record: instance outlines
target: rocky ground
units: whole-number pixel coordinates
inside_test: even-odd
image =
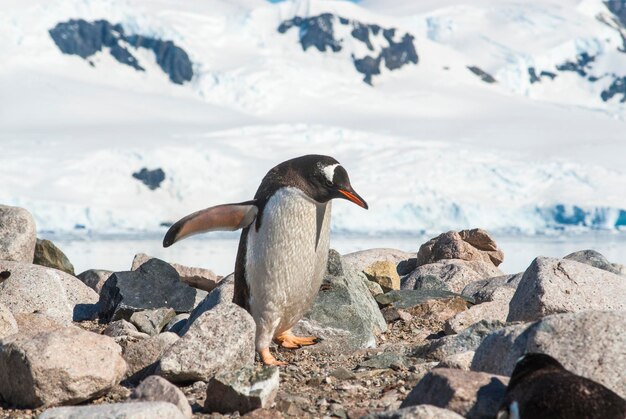
[[[278,359],[289,362],[287,366],[263,368],[253,348],[255,325],[249,314],[232,303],[233,275],[222,278],[207,270],[168,263],[139,254],[128,272],[87,271],[77,275],[67,257],[49,241],[37,239],[33,219],[24,209],[0,206],[0,418],[31,418],[108,417],[112,418],[257,417],[324,417],[489,418],[508,406],[504,401],[514,397],[516,388],[508,385],[517,361],[523,354],[544,353],[560,361],[559,377],[584,381],[586,395],[600,391],[616,410],[616,415],[604,405],[584,405],[586,398],[540,392],[553,406],[579,407],[604,417],[624,417],[626,407],[626,269],[587,249],[559,259],[537,257],[525,272],[507,276],[497,268],[504,256],[487,232],[478,229],[445,233],[423,244],[416,254],[390,249],[370,249],[343,256],[331,250],[325,280],[313,305],[294,331],[324,338],[318,345],[294,350],[272,348]]]

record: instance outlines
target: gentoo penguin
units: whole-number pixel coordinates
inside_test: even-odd
[[[256,324],[256,349],[266,365],[283,365],[268,350],[272,340],[286,348],[295,348],[319,342],[316,337],[300,337],[292,334],[291,329],[303,316],[312,304],[314,298],[321,285],[326,268],[329,248],[331,200],[335,198],[346,199],[366,209],[369,205],[353,190],[346,170],[332,157],[320,155],[306,155],[281,163],[269,171],[263,179],[253,200],[234,204],[220,205],[196,212],[180,220],[171,227],[164,238],[163,244],[165,248],[179,240],[194,234],[218,230],[234,230],[243,228],[239,244],[235,269],[235,283],[234,302],[247,310],[252,316]]]
[[[626,401],[614,392],[602,385],[589,379],[577,375],[567,370],[555,359],[549,355],[538,353],[529,353],[519,359],[514,369],[498,414],[497,419],[521,419],[540,418],[563,419],[626,419]]]

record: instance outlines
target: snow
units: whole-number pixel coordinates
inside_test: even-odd
[[[356,191],[370,204],[369,212],[346,201],[335,204],[332,226],[335,232],[367,234],[436,234],[451,229],[481,227],[500,233],[549,234],[563,230],[614,229],[617,224],[626,224],[625,108],[615,100],[604,104],[598,94],[609,81],[590,83],[574,73],[560,73],[556,79],[530,85],[526,68],[550,69],[584,50],[598,55],[593,74],[624,71],[626,54],[617,52],[619,33],[594,18],[603,8],[586,0],[518,2],[482,0],[469,4],[456,1],[288,1],[272,4],[262,0],[128,1],[63,0],[53,3],[5,0],[0,21],[0,203],[27,207],[35,216],[40,232],[82,235],[135,235],[164,233],[166,224],[203,207],[251,199],[263,175],[279,161],[309,153],[332,155],[346,168]],[[419,63],[374,77],[374,87],[364,84],[349,55],[367,52],[344,31],[337,34],[346,41],[340,55],[301,49],[296,29],[279,35],[278,24],[294,16],[311,16],[325,12],[414,34]],[[46,31],[69,18],[104,19],[124,25],[125,31],[170,39],[186,50],[194,63],[195,79],[180,87],[169,82],[149,51],[135,52],[145,73],[120,64],[103,51],[93,59],[94,66],[76,56],[62,55]],[[167,178],[154,192],[131,176],[142,168],[162,168]],[[495,76],[499,83],[487,85],[466,68],[474,64]]]

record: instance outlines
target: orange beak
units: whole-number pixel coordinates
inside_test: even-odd
[[[365,209],[369,209],[367,204],[356,192],[339,189],[338,191],[343,195],[349,200],[354,203]]]

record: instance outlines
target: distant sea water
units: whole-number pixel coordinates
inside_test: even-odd
[[[239,235],[234,233],[215,237],[211,235],[198,236],[183,240],[166,249],[161,246],[162,237],[154,235],[140,237],[84,237],[42,236],[53,240],[66,254],[75,267],[77,273],[90,269],[105,269],[115,271],[129,270],[135,253],[145,253],[169,262],[211,269],[218,274],[225,275],[233,271],[236,257]],[[580,234],[569,234],[557,236],[493,236],[506,257],[500,267],[505,273],[514,273],[524,271],[536,256],[562,257],[577,250],[592,249],[599,251],[611,262],[626,264],[626,232],[615,233],[607,232],[592,232]],[[431,236],[361,236],[334,234],[331,237],[331,247],[343,254],[373,248],[393,248],[416,253],[420,245],[428,240]]]

